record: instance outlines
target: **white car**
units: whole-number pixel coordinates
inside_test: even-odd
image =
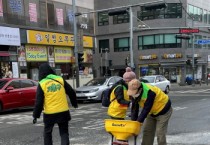
[[[143,83],[147,83],[151,85],[159,87],[159,88],[167,94],[168,94],[171,87],[171,85],[170,81],[165,78],[164,76],[160,75],[152,75],[150,76],[145,76],[141,78],[140,77],[140,81],[145,82]]]

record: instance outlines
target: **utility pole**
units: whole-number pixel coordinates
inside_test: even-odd
[[[106,69],[105,76],[109,75],[108,74],[108,48],[105,48],[105,65]]]
[[[73,14],[73,20],[74,34],[74,47],[75,61],[76,76],[76,87],[79,87],[79,74],[78,59],[78,54],[77,39],[77,27],[76,14],[75,16],[76,12],[76,7],[75,0],[72,0]]]
[[[133,56],[133,15],[132,8],[131,5],[129,9],[130,19],[130,66],[133,70],[134,67]]]
[[[193,81],[192,83],[193,87],[195,84],[195,80],[194,76],[195,70],[195,66],[194,53],[195,55],[194,48],[194,33],[192,33],[192,75],[193,75],[192,77]],[[194,27],[194,16],[192,19],[192,30]]]

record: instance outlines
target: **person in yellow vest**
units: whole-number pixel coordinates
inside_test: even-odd
[[[129,82],[128,87],[127,95],[132,96],[131,99],[132,104],[131,111],[131,120],[138,121],[142,124],[144,123],[143,136],[141,145],[153,145],[155,134],[157,135],[157,139],[158,145],[165,145],[167,144],[166,140],[166,136],[169,119],[170,119],[172,112],[171,102],[168,96],[160,89],[158,87],[143,83],[136,79],[133,79],[133,80]],[[142,109],[141,113],[139,115],[139,107],[143,108]]]
[[[39,84],[37,88],[35,106],[34,105],[33,116],[33,121],[34,125],[37,121],[37,118],[40,118],[41,113],[43,109],[44,134],[44,145],[53,145],[52,138],[52,134],[53,128],[55,124],[58,124],[61,140],[61,145],[68,145],[70,144],[69,137],[68,124],[71,119],[70,113],[69,111],[69,107],[66,94],[67,94],[73,107],[78,108],[77,100],[76,98],[76,94],[72,87],[60,76],[57,76],[50,66],[46,63],[40,65],[39,70]]]
[[[129,66],[128,68],[127,66],[126,71],[123,75],[123,80],[120,80],[120,82],[118,82],[118,84],[112,91],[110,95],[110,102],[111,102],[108,108],[108,115],[113,119],[117,119],[121,120],[125,119],[126,115],[126,112],[129,106],[130,102],[129,96],[127,94],[128,87],[127,83],[133,79],[137,78],[136,77],[135,73],[134,73]]]

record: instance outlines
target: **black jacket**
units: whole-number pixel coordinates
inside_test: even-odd
[[[130,101],[126,101],[124,98],[124,95],[123,86],[127,88],[128,90],[128,85],[122,80],[119,81],[121,82],[117,82],[122,85],[118,86],[117,87],[114,92],[117,100],[119,104],[128,105],[130,104]]]

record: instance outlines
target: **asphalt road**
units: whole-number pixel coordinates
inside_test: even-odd
[[[209,114],[210,106],[210,89],[206,88],[197,88],[197,89],[189,87],[184,89],[175,89],[171,91],[169,95],[172,101],[173,105],[173,114],[169,124],[167,139],[169,145],[210,145],[210,112]],[[69,126],[70,138],[71,145],[108,145],[110,142],[110,136],[104,129],[104,121],[107,117],[106,112],[107,109],[102,107],[100,103],[85,103],[79,104],[79,108],[75,109],[71,108],[72,121],[71,121]],[[0,145],[39,145],[43,144],[43,126],[42,119],[39,119],[37,124],[35,125],[32,124],[32,110],[28,109],[26,110],[21,110],[11,111],[5,112],[0,114]],[[60,138],[57,125],[55,126],[53,134],[54,145],[60,145]],[[141,135],[140,133],[137,141],[138,141],[137,145],[140,145]]]

